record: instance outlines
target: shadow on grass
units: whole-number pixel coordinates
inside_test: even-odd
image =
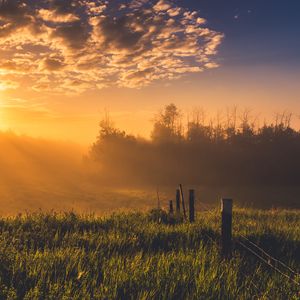
[[[256,252],[260,255],[264,255],[259,247],[271,256],[285,263],[285,264],[289,264],[290,261],[294,261],[297,265],[300,264],[300,240],[291,240],[285,236],[276,234],[269,233],[267,234],[255,235],[251,235],[247,236],[248,241],[242,238],[238,239],[242,242],[248,247]],[[242,250],[242,246],[237,245],[238,249]],[[258,248],[253,245],[254,244],[258,246]],[[243,249],[244,252],[248,250]],[[249,242],[250,240],[253,244]]]

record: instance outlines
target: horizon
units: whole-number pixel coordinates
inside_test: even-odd
[[[0,127],[0,133],[15,136],[55,142],[63,144],[68,143],[79,146],[82,150],[87,151],[96,141],[100,131],[100,122],[105,119],[105,115],[108,114],[114,128],[123,131],[128,135],[148,141],[152,140],[151,134],[157,117],[167,106],[166,104],[157,111],[149,112],[149,119],[146,132],[144,129],[136,131],[134,125],[132,127],[128,126],[128,123],[123,122],[118,119],[118,113],[112,113],[106,110],[99,114],[99,117],[94,128],[91,127],[92,133],[83,139],[62,135],[51,134],[47,135],[22,131],[11,128]],[[209,114],[203,107],[193,107],[184,111],[179,107],[176,106],[180,113],[180,118],[182,123],[183,129],[187,127],[188,123],[196,112],[201,115],[201,124],[208,126],[216,123],[219,118],[222,127],[226,128],[226,114],[232,112],[235,108],[237,111],[237,129],[241,129],[242,121],[242,116],[244,112],[249,112],[249,123],[253,122],[255,132],[265,125],[270,126],[276,124],[276,117],[280,120],[280,116],[290,116],[290,128],[296,131],[300,131],[300,118],[294,114],[286,110],[270,114],[269,117],[264,116],[260,113],[256,113],[252,110],[247,108],[242,109],[236,106],[229,107],[215,111],[213,114]]]

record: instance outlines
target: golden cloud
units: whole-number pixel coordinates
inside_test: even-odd
[[[31,80],[33,90],[69,93],[76,93],[91,89],[97,89],[113,85],[125,87],[139,87],[148,85],[157,80],[171,80],[192,72],[201,72],[206,69],[219,66],[216,60],[217,49],[222,41],[223,35],[208,28],[205,20],[196,12],[181,8],[170,1],[162,0],[156,1],[134,0],[130,1],[48,0],[35,1],[23,0],[1,1],[0,12],[0,74],[5,75],[5,80],[10,80],[16,76],[26,76],[27,80]]]
[[[17,89],[19,86],[20,85],[16,82],[9,80],[1,80],[0,78],[0,91],[13,89]]]

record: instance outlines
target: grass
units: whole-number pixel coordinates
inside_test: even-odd
[[[277,273],[235,244],[232,260],[221,260],[218,249],[220,221],[219,212],[197,214],[197,222],[193,225],[176,220],[171,220],[163,214],[159,214],[160,224],[155,213],[142,213],[118,214],[107,217],[81,216],[72,213],[62,214],[45,214],[41,213],[24,215],[0,220],[0,299],[300,299],[299,286]],[[300,211],[260,211],[239,209],[234,212],[234,239],[239,240],[244,235],[299,272],[300,268]]]

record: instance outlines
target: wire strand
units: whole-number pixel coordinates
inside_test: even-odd
[[[283,267],[290,271],[293,275],[294,276],[299,276],[299,274],[290,267],[278,259],[275,258],[268,253],[263,249],[246,237],[247,236],[242,235],[240,236],[247,241],[253,246],[257,249],[261,251],[262,255],[260,255],[255,251],[246,246],[243,242],[239,241],[236,242],[241,245],[244,248],[249,251],[259,259],[262,261],[278,273],[285,277],[291,281],[298,286],[300,286],[300,283],[297,281],[292,277],[283,272],[277,267],[272,264],[268,260],[261,256],[264,255],[266,256],[274,262],[278,263]],[[206,212],[215,217],[215,215],[212,210],[212,209],[207,206],[207,205],[203,203],[199,203],[199,205],[203,207],[206,211]],[[209,235],[205,233],[205,234],[209,239],[211,241],[215,244],[217,245],[217,244]],[[250,283],[260,292],[258,288],[253,282],[251,279]]]
[[[278,259],[275,258],[268,253],[263,249],[246,237],[247,236],[241,235],[241,237],[247,241],[252,245],[262,252],[265,255],[269,258],[278,263],[282,266],[289,270],[292,273],[296,276],[299,276],[299,274],[290,267]]]
[[[283,267],[290,271],[293,275],[294,276],[299,276],[300,274],[294,270],[289,266],[283,262],[276,258],[272,256],[263,249],[256,244],[245,236],[243,235],[240,236],[247,241],[256,248],[261,251],[261,253],[265,255],[270,259],[279,264]],[[208,209],[208,206],[203,203],[200,203],[201,206],[208,210],[205,211],[214,216],[215,216],[211,209]],[[298,282],[297,284],[299,284]]]
[[[279,269],[273,265],[268,261],[253,250],[246,246],[243,242],[237,241],[237,243],[250,252],[258,258],[269,266],[273,269],[280,274],[293,282],[297,285],[300,286],[300,283],[298,282],[288,275],[284,273]]]

